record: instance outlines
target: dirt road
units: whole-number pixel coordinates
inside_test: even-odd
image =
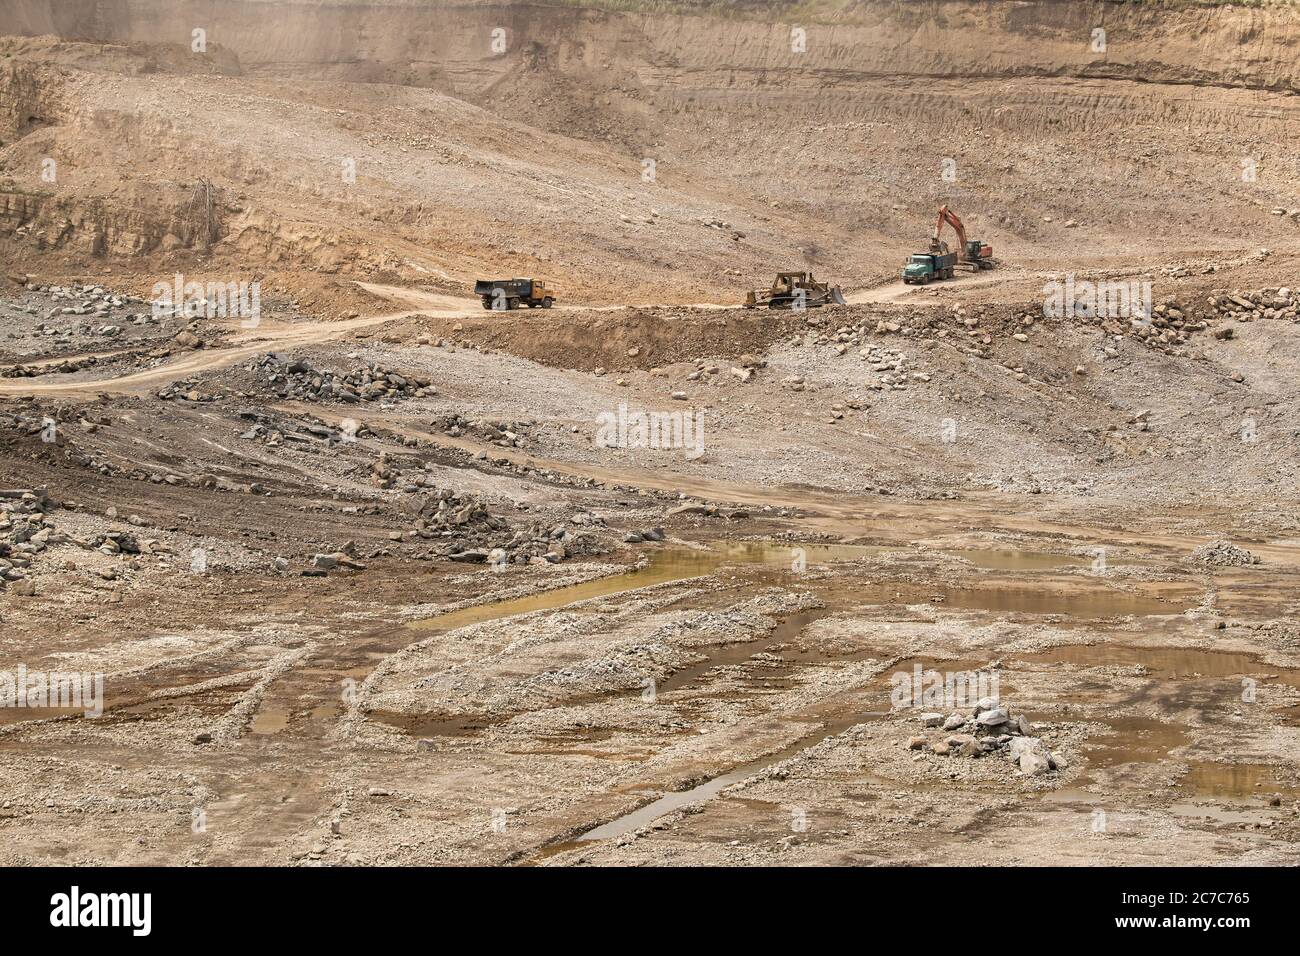
[[[276,325],[271,323],[254,329],[232,329],[223,346],[198,350],[173,358],[145,371],[133,372],[110,378],[71,382],[61,381],[33,381],[29,379],[0,380],[0,395],[44,395],[52,397],[89,393],[126,394],[144,394],[162,384],[227,367],[245,358],[265,352],[291,349],[347,337],[358,330],[405,318],[415,313],[403,312],[345,320]]]

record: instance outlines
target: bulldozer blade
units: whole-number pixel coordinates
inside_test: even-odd
[[[830,297],[833,302],[838,305],[847,305],[848,303],[839,287],[832,287],[830,290]]]

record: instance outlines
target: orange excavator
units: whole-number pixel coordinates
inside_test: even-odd
[[[963,221],[945,205],[939,208],[937,219],[930,245],[932,254],[947,253],[947,245],[940,240],[940,234],[945,223],[949,224],[956,233],[958,241],[957,252],[959,265],[971,270],[990,269],[994,267],[993,251],[990,245],[979,240],[967,240]]]

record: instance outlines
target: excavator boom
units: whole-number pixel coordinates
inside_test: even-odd
[[[958,242],[957,249],[959,260],[963,262],[968,261],[967,240],[964,225],[959,217],[945,205],[939,208],[938,215],[931,243],[932,250],[937,250],[940,244],[940,237],[942,229],[945,223],[949,224],[956,233]]]
[[[968,240],[962,220],[944,204],[938,211],[938,215],[931,240],[931,254],[939,254],[948,252],[946,244],[941,241],[941,234],[945,223],[951,226],[957,237],[956,253],[958,262],[966,268],[973,270],[993,268],[995,263],[991,246],[979,240]]]

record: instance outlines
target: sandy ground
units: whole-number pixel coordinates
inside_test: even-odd
[[[1263,468],[1227,465],[1241,439],[1225,435],[1207,455],[1199,428],[1177,424],[1185,390],[1151,406],[1153,428],[1094,444],[1085,428],[1132,417],[1125,405],[1152,400],[1149,377],[1180,383],[1198,363],[1125,341],[1124,368],[1106,374],[1107,414],[1086,399],[1098,382],[1046,390],[1015,441],[989,437],[968,403],[969,437],[946,451],[939,437],[950,394],[989,391],[1004,365],[886,333],[863,340],[926,358],[901,404],[849,409],[864,361],[806,335],[774,338],[754,379],[730,375],[733,358],[703,358],[727,371],[695,378],[696,362],[599,374],[553,367],[469,339],[494,333],[489,316],[442,340],[448,315],[387,313],[337,326],[283,318],[259,333],[263,347],[291,348],[317,368],[378,362],[437,384],[425,397],[351,404],[277,396],[247,342],[220,322],[195,325],[214,345],[139,372],[120,364],[9,380],[4,485],[51,489],[48,523],[65,536],[31,557],[35,595],[4,590],[5,655],[30,669],[104,673],[104,716],[7,709],[0,748],[10,781],[5,809],[9,862],[634,863],[1167,861],[1172,837],[1180,863],[1291,862],[1295,859],[1297,654],[1295,523]],[[908,749],[912,737],[946,738],[892,699],[894,675],[922,669],[996,675],[998,694],[1062,760],[1061,769],[1028,776],[1002,753],[972,757]],[[535,520],[594,535],[591,555],[542,565],[455,565],[407,535],[424,481],[480,496],[512,524]],[[705,418],[704,453],[598,446],[597,417],[619,405],[670,410],[684,387]],[[1087,328],[1067,328],[1022,352],[1037,368],[1071,361]],[[1224,536],[1259,556],[1257,566],[1214,568],[1191,557],[1192,549]],[[110,529],[135,535],[141,555],[105,554],[92,543]],[[252,408],[278,434],[326,435],[301,442],[243,438]],[[305,578],[315,553],[355,554],[358,567]],[[524,440],[505,448],[475,430],[478,421],[510,421]],[[1237,338],[1214,363],[1263,375]],[[1292,440],[1263,430],[1250,454],[1263,461]],[[874,329],[874,304],[822,311]],[[574,311],[548,318],[581,329],[609,315]],[[659,525],[667,541],[626,543],[625,535]],[[781,386],[797,368],[815,395]],[[395,486],[376,485],[377,462],[395,469]],[[1294,325],[1250,329],[1289,342]],[[40,441],[43,418],[57,418],[56,441]],[[712,312],[685,313],[677,321],[711,323]]]
[[[1284,207],[1300,175],[1275,154],[1298,122],[1284,50],[1300,29],[1290,10],[1117,11],[1105,63],[1070,53],[1089,26],[1041,3],[1009,19],[998,4],[949,4],[971,42],[942,43],[894,5],[868,4],[812,31],[812,61],[789,60],[787,23],[529,8],[551,37],[492,59],[472,45],[494,15],[523,31],[522,6],[457,5],[425,62],[406,61],[397,37],[425,35],[400,5],[370,4],[353,57],[309,42],[340,4],[269,3],[294,27],[268,38],[221,18],[214,51],[196,60],[126,17],[105,37],[74,35],[45,4],[26,0],[0,21],[0,580],[0,673],[102,675],[102,713],[37,698],[0,710],[0,863],[668,865],[853,864],[1295,864],[1300,856],[1300,559],[1295,222]],[[937,201],[951,201],[997,250],[998,269],[924,287],[897,282],[900,261],[928,235]],[[258,321],[159,314],[148,292],[173,276],[262,281]],[[1152,281],[1154,319],[1046,315],[1043,286],[1067,271],[1081,281]],[[796,266],[841,283],[849,305],[795,312],[740,309],[745,289]],[[555,310],[491,314],[469,294],[479,274],[538,274],[564,289]],[[1270,41],[1246,64],[1221,52],[1242,21]],[[215,225],[192,207],[198,175],[216,189]],[[339,156],[359,159],[356,183],[334,182]],[[655,443],[636,440],[640,413],[663,426]],[[933,177],[954,151],[962,171],[955,185]],[[58,156],[59,182],[38,185],[45,154]],[[1239,178],[1242,151],[1259,160],[1259,179]],[[660,180],[641,180],[646,155],[659,158]],[[1140,61],[1121,38],[1144,28]],[[143,130],[166,149],[137,153]]]

